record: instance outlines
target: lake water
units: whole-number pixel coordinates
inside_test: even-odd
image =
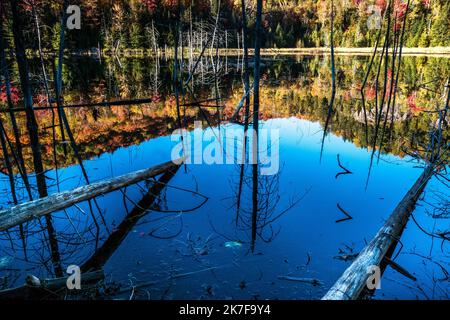
[[[262,89],[260,129],[279,132],[279,170],[274,175],[261,175],[261,166],[230,164],[189,164],[181,166],[170,180],[155,204],[149,208],[141,208],[138,204],[151,185],[149,181],[98,197],[91,213],[87,202],[52,215],[58,254],[52,251],[44,220],[29,222],[25,227],[25,236],[21,237],[17,227],[1,235],[0,250],[0,288],[22,285],[27,273],[46,278],[54,275],[55,265],[61,265],[64,271],[70,265],[84,266],[94,255],[103,267],[109,286],[121,286],[111,297],[145,299],[320,299],[352,262],[343,256],[356,254],[369,242],[422,171],[423,162],[410,157],[417,142],[426,143],[428,115],[413,109],[408,97],[415,93],[414,106],[426,110],[434,107],[442,95],[430,91],[439,88],[439,80],[429,84],[429,90],[420,90],[419,85],[449,65],[447,59],[405,58],[405,69],[398,101],[399,119],[394,124],[391,140],[387,139],[380,156],[367,147],[363,122],[357,120],[359,97],[357,89],[363,75],[366,57],[338,57],[338,94],[330,133],[325,137],[321,156],[323,132],[329,96],[328,57],[288,57],[264,60]],[[171,62],[136,59],[123,61],[74,60],[67,64],[64,76],[66,104],[81,100],[95,102],[107,99],[154,97],[154,102],[139,106],[68,110],[69,121],[91,182],[146,168],[170,160],[172,149],[179,142],[170,137],[177,124],[170,79]],[[448,195],[448,188],[435,178],[430,181],[413,215],[417,223],[409,221],[394,255],[397,263],[416,277],[416,282],[388,267],[382,278],[381,289],[374,293],[374,299],[448,299],[450,285],[447,272],[450,263],[448,245],[424,233],[448,230],[448,216],[433,217],[434,208]],[[185,108],[185,123],[190,136],[206,134],[213,138],[225,136],[227,130],[241,128],[238,124],[225,123],[243,94],[238,59],[221,60],[221,75],[219,85],[221,112],[205,108],[208,122],[198,108]],[[65,156],[61,143],[57,147],[58,171],[54,170],[51,134],[49,113],[40,111],[39,118],[49,194],[86,184],[71,152]],[[215,87],[206,65],[194,80],[200,97],[214,97]],[[8,195],[2,198],[2,207],[11,206],[9,180],[3,176],[0,187]],[[25,202],[27,197],[18,175],[16,183],[20,200]],[[130,223],[122,223],[130,212],[140,212],[139,218]],[[352,173],[336,176],[341,171],[337,159]],[[286,280],[286,276],[310,279],[302,282]],[[202,121],[202,129],[193,130],[194,120]],[[25,150],[25,161],[30,164],[30,152]],[[338,221],[345,217],[345,210],[353,219]],[[102,246],[108,238],[108,248]],[[372,155],[373,163],[368,177]],[[242,139],[236,145],[242,147]]]

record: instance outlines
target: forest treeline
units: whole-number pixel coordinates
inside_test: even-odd
[[[174,24],[180,14],[182,31],[180,37],[184,46],[194,46],[198,43],[206,43],[209,33],[213,33],[215,17],[219,14],[219,47],[241,48],[242,31],[241,12],[243,0],[68,0],[69,5],[78,5],[81,9],[81,29],[67,31],[68,50],[87,49],[100,46],[107,50],[122,48],[161,48],[173,46]],[[262,20],[263,32],[263,48],[286,48],[321,47],[329,45],[330,25],[330,0],[265,0]],[[389,0],[336,0],[334,40],[337,47],[370,47],[375,44],[377,33],[377,19],[383,15]],[[409,11],[405,43],[405,47],[419,47],[450,46],[450,0],[413,0]],[[36,49],[38,45],[36,34],[36,18],[40,21],[42,42],[46,50],[57,50],[59,43],[59,37],[61,10],[64,0],[24,0],[20,9],[27,18],[28,27],[27,40],[28,49]],[[245,1],[249,18],[250,44],[254,43],[253,38],[255,19],[256,1]],[[406,0],[393,0],[395,9],[394,16],[400,21],[406,10]],[[8,15],[7,1],[1,11],[7,28],[11,31]]]

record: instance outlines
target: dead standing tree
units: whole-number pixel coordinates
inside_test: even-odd
[[[246,4],[245,0],[241,0],[242,10],[242,31],[243,57],[244,70],[243,71],[243,78],[245,98],[244,130],[243,147],[243,163],[240,168],[240,179],[238,188],[237,207],[237,212],[236,225],[238,220],[241,203],[241,198],[244,172],[245,168],[245,163],[247,152],[247,133],[249,125],[250,96],[249,64],[248,59],[248,42],[247,36],[248,32],[247,27],[247,23]],[[236,115],[239,111],[239,107],[236,111]]]
[[[253,176],[252,183],[253,183],[252,187],[254,191],[252,194],[253,209],[252,216],[252,239],[256,239],[256,228],[258,209],[258,198],[256,190],[258,189],[258,157],[259,145],[258,141],[259,125],[260,83],[260,55],[262,31],[262,13],[263,5],[262,0],[257,0],[257,2],[255,32],[255,42],[254,65],[254,83],[253,114],[253,128],[254,136],[252,140],[253,155],[252,176]],[[250,250],[254,251],[254,242]]]
[[[0,23],[0,68],[2,71],[0,74],[4,76],[5,88],[7,99],[8,110],[7,111],[9,114],[15,140],[15,148],[11,148],[11,152],[16,161],[18,168],[27,191],[31,201],[32,198],[31,190],[28,178],[22,151],[21,136],[16,119],[14,112],[13,113],[14,105],[12,99],[10,78],[9,73],[5,50],[5,40],[3,34],[3,25],[4,24]],[[0,16],[4,13],[5,9],[4,5],[0,5]],[[8,139],[7,135],[5,139]]]
[[[41,149],[38,133],[38,125],[34,113],[31,87],[29,77],[28,64],[22,34],[23,28],[21,18],[19,11],[20,0],[10,0],[13,24],[12,22],[12,27],[15,46],[15,53],[19,71],[19,74],[23,97],[23,101],[26,115],[26,120],[33,158],[33,162],[36,178],[39,196],[41,198],[48,196],[47,187],[42,160]],[[45,218],[48,236],[52,254],[52,259],[55,273],[58,277],[62,275],[62,268],[60,262],[60,258],[58,244],[56,240],[56,232],[54,228],[51,216],[46,216]]]

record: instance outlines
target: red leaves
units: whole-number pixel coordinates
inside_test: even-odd
[[[150,13],[154,13],[156,10],[158,6],[157,4],[157,0],[141,0],[142,2],[146,7]]]
[[[391,11],[394,17],[396,17],[397,22],[394,26],[394,30],[398,31],[401,27],[401,23],[406,13],[407,7],[407,2],[404,0],[394,0],[393,5],[393,9],[392,7]],[[388,7],[388,1],[386,0],[376,0],[375,5],[379,7],[382,11],[383,13]],[[428,0],[423,0],[426,1],[430,1]]]
[[[405,16],[407,7],[407,3],[406,3],[402,0],[395,0],[394,5],[394,16],[398,17],[397,18],[397,20],[401,19]]]
[[[408,107],[414,106],[415,105],[415,101],[417,94],[415,91],[414,93],[410,94],[407,98],[407,103]]]
[[[417,105],[415,101],[417,96],[417,92],[414,92],[408,96],[407,99],[407,105],[411,112],[416,113],[423,111],[423,108],[418,106]]]
[[[427,8],[430,8],[431,6],[431,0],[422,0],[422,4]]]
[[[11,94],[11,99],[13,104],[17,104],[18,103],[20,99],[19,92],[18,88],[11,86],[11,90],[10,88]],[[8,101],[7,96],[6,87],[7,86],[3,85],[1,86],[0,87],[0,102],[3,103],[7,103]]]
[[[159,93],[155,93],[151,98],[151,99],[153,103],[157,103],[161,101],[161,95]]]
[[[395,0],[394,3],[393,12],[393,16],[396,18],[395,23],[393,27],[394,31],[399,31],[402,27],[405,17],[407,9],[407,3],[402,0]]]
[[[372,86],[368,86],[370,87],[366,87],[364,94],[366,100],[374,100],[376,96],[376,91],[374,87]]]
[[[41,1],[39,0],[25,0],[21,2],[19,2],[19,5],[18,5],[21,11],[30,12],[32,11],[33,7],[36,7],[40,5],[41,3]]]

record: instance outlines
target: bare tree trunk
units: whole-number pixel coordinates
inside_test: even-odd
[[[397,69],[395,82],[393,96],[393,100],[392,104],[393,104],[391,116],[389,135],[389,141],[391,141],[393,129],[394,121],[394,117],[396,98],[397,91],[400,72],[401,65],[402,61],[403,43],[406,26],[406,22],[410,7],[410,4],[411,0],[408,0],[404,17],[400,39],[399,49],[399,53]]]
[[[333,112],[333,108],[336,92],[336,79],[335,66],[334,43],[334,1],[332,0],[331,5],[331,32],[330,36],[331,58],[331,67],[332,87],[332,91],[330,100],[328,108],[326,123],[325,123],[323,136],[321,145],[320,158],[320,162],[322,159],[323,151],[325,139],[331,119]]]
[[[367,113],[367,109],[365,103],[365,99],[364,90],[368,80],[372,67],[373,63],[378,51],[378,48],[382,33],[382,28],[380,24],[380,29],[378,32],[377,39],[375,45],[374,51],[372,56],[368,67],[366,71],[365,77],[360,90],[361,97],[364,116],[365,128],[365,134],[367,147],[369,146],[368,127]],[[381,25],[384,20],[385,16],[383,16],[383,18],[380,23]]]
[[[249,120],[250,98],[250,92],[249,94],[250,89],[249,68],[249,63],[248,58],[249,60],[248,49],[248,41],[247,43],[248,38],[247,21],[246,8],[246,4],[245,0],[241,0],[242,10],[242,41],[244,54],[243,55],[244,65],[244,69],[243,78],[245,94],[247,94],[245,101],[244,129],[245,137],[248,130]]]
[[[11,0],[11,5],[13,21],[13,30],[16,53],[17,65],[18,63],[21,84],[27,121],[27,125],[33,156],[34,167],[38,184],[38,190],[41,197],[45,197],[47,194],[47,189],[42,162],[41,151],[41,147],[39,142],[37,121],[36,120],[33,109],[33,103],[30,84],[29,82],[28,67],[22,36],[22,28],[20,18],[18,11],[18,0]]]
[[[252,201],[253,205],[252,210],[252,241],[251,250],[254,252],[256,235],[256,226],[258,210],[258,163],[259,159],[258,154],[259,148],[258,144],[259,118],[259,104],[260,66],[261,33],[262,33],[261,27],[262,17],[262,9],[263,5],[262,0],[257,0],[256,22],[255,29],[255,42],[254,65],[254,90],[253,113],[253,129],[254,135],[252,141],[253,145],[252,186]]]
[[[48,194],[41,153],[41,147],[39,142],[38,127],[33,108],[33,103],[30,83],[29,82],[28,65],[22,35],[22,27],[20,15],[18,11],[18,0],[11,0],[11,6],[13,22],[13,32],[16,51],[16,57],[18,65],[21,84],[24,102],[24,106],[26,110],[27,124],[33,156],[33,161],[36,177],[38,190],[40,198],[45,198]],[[53,226],[51,216],[46,216],[45,218],[51,251],[54,270],[57,276],[63,275],[60,261],[59,250],[56,238],[56,232]]]
[[[48,83],[48,78],[45,66],[44,58],[42,49],[41,40],[40,25],[38,15],[35,7],[32,3],[32,11],[35,19],[36,31],[37,31],[38,47],[39,54],[42,71],[44,86],[47,98],[47,104],[51,111],[52,115],[52,135],[53,153],[53,157],[55,169],[56,182],[58,191],[59,191],[59,182],[58,167],[56,149],[56,143],[57,145],[56,137],[55,118],[55,114],[54,110],[51,106],[51,96]]]
[[[247,136],[249,124],[250,95],[249,67],[248,58],[247,33],[247,26],[246,5],[245,0],[241,0],[242,12],[242,34],[243,52],[244,50],[243,58],[243,62],[244,66],[243,71],[244,93],[245,97],[245,109],[244,120],[243,155],[243,164],[241,164],[240,173],[240,177],[238,191],[237,207],[236,222],[236,226],[239,218],[239,213],[241,205],[241,200],[245,162],[247,158],[247,142],[248,138]],[[239,36],[238,38],[238,47],[239,45]],[[239,66],[239,60],[238,63]]]
[[[180,82],[178,78],[179,69],[178,62],[178,50],[179,44],[178,46],[180,24],[179,20],[181,15],[180,13],[181,9],[180,1],[178,1],[178,6],[177,17],[175,25],[174,36],[174,58],[173,79],[173,83],[176,101],[177,114],[177,118],[179,129],[182,129],[182,125],[180,108],[179,91]]]
[[[255,25],[255,39],[254,62],[254,90],[253,113],[253,127],[256,133],[258,133],[259,116],[260,92],[260,57],[262,30],[262,6],[263,8],[262,0],[257,0],[256,24]]]
[[[31,189],[28,178],[22,150],[22,145],[20,139],[21,135],[18,127],[14,112],[13,111],[14,107],[11,96],[11,91],[10,78],[6,59],[5,48],[3,40],[3,32],[2,23],[0,23],[0,65],[3,70],[3,74],[5,79],[5,87],[7,99],[8,106],[8,110],[15,139],[15,148],[17,152],[17,157],[16,161],[23,181],[31,201],[32,197]],[[15,153],[12,147],[11,151],[14,156]]]

